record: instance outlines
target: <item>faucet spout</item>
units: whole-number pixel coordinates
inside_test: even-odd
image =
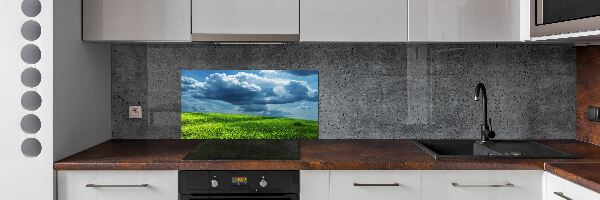
[[[487,102],[487,95],[485,85],[482,83],[478,83],[475,90],[475,94],[474,99],[475,101],[479,101],[481,98],[482,103],[483,115],[483,122],[481,125],[481,142],[486,142],[495,137],[495,132],[490,128],[490,124],[488,124],[488,118],[487,113],[488,109]],[[491,120],[490,118],[490,122],[491,124]]]

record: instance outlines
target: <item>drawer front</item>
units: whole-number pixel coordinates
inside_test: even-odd
[[[542,188],[543,171],[525,170],[512,170],[508,171],[500,170],[492,170],[454,171],[445,170],[441,171],[423,171],[422,180],[422,192],[423,200],[513,200],[517,199],[538,200],[542,200],[543,195]]]
[[[338,171],[331,171],[330,187],[331,189],[331,200],[363,200],[367,199],[374,200],[416,200],[420,199],[420,171],[364,171],[354,170],[344,171],[346,170]]]
[[[131,171],[123,170],[107,171],[67,170],[67,171],[57,171],[57,190],[58,200],[129,200],[133,199],[156,200],[178,200],[178,186],[177,171]]]
[[[595,192],[576,184],[549,173],[546,173],[546,185],[545,194],[546,200],[569,200],[567,199],[576,200],[600,200],[600,194]]]

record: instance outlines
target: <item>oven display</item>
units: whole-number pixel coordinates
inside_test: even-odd
[[[232,185],[247,185],[248,181],[247,177],[232,177]]]

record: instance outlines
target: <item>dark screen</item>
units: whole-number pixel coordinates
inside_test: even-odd
[[[543,0],[543,17],[543,24],[548,24],[590,17],[600,16],[600,0]],[[542,1],[542,0],[537,0],[538,2]]]
[[[198,144],[196,148],[185,157],[184,160],[299,160],[299,140],[258,140],[252,139],[250,140],[198,140]]]

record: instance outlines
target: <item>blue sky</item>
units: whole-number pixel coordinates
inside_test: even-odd
[[[245,114],[267,116],[286,117],[299,119],[318,120],[318,70],[181,70],[181,112],[209,112]]]

